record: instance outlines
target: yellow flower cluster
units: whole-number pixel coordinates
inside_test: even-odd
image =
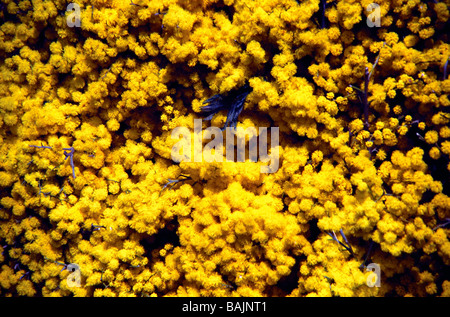
[[[365,8],[374,1],[294,1],[142,0],[78,1],[80,27],[68,23],[77,11],[68,10],[65,0],[3,0],[0,6],[0,232],[0,296],[450,296],[450,282],[443,272],[450,263],[450,176],[450,83],[448,66],[450,51],[446,29],[450,12],[444,2],[378,0],[381,26],[371,28],[366,21],[373,16]],[[185,126],[202,146],[210,141],[194,130],[194,119],[201,118],[204,102],[215,95],[226,96],[245,85],[251,89],[237,123],[242,129],[279,127],[279,168],[273,173],[260,173],[265,161],[250,161],[250,139],[245,139],[245,162],[172,161],[173,129]],[[211,126],[223,127],[228,117],[222,110],[212,117]],[[377,264],[381,274],[374,277],[370,264]],[[79,273],[76,286],[71,278]],[[75,263],[79,271],[69,270]]]

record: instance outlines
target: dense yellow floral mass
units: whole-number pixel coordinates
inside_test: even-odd
[[[449,1],[391,0],[336,1],[250,0],[114,0],[74,1],[79,10],[68,10],[69,0],[0,0],[0,296],[450,296],[449,187],[450,155],[449,44],[448,37]],[[279,127],[279,169],[274,173],[260,173],[261,161],[232,162],[177,162],[172,160],[172,129],[183,126],[193,132],[194,120],[201,118],[205,100],[217,94],[225,95],[248,84],[251,89],[237,123],[237,127]],[[202,125],[223,127],[228,115],[223,110]],[[380,26],[374,25],[373,12],[366,9],[372,3],[379,4]],[[379,265],[381,275],[374,275],[371,264]],[[71,277],[79,273],[78,285]]]

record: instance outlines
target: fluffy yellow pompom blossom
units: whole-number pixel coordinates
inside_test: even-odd
[[[433,131],[427,131],[425,135],[425,141],[430,144],[435,144],[438,140],[438,135],[437,131],[431,130]]]
[[[248,43],[246,50],[255,60],[255,62],[260,63],[264,63],[265,61],[265,52],[262,48],[259,42],[254,41],[250,41],[252,42]]]

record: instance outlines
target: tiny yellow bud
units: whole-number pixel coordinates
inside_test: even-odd
[[[406,126],[401,126],[400,128],[399,126],[398,133],[401,135],[406,135],[406,134],[408,131],[408,127]]]
[[[442,138],[450,138],[450,127],[446,126],[445,126],[440,129],[439,134]]]
[[[346,89],[345,89],[348,94],[352,94],[354,91],[352,87],[346,87]]]
[[[390,118],[389,123],[390,127],[392,128],[396,128],[398,126],[399,122],[397,118]]]
[[[313,163],[317,164],[322,161],[323,157],[323,153],[319,150],[315,150],[317,151],[314,151],[312,155],[312,159]]]
[[[440,158],[440,150],[436,147],[432,147],[429,152],[429,154],[431,158],[436,160]]]
[[[390,98],[394,98],[396,95],[396,91],[391,89],[391,91],[390,89],[387,93],[387,96]]]
[[[429,144],[435,144],[438,140],[438,135],[437,131],[433,130],[426,132],[425,137],[425,141]]]
[[[381,160],[381,161],[386,159],[386,155],[387,156],[385,151],[382,149],[378,150],[378,151],[376,155],[377,159]]]
[[[398,115],[402,112],[402,110],[401,106],[397,105],[393,108],[394,113]]]
[[[376,122],[376,129],[378,130],[382,130],[384,127],[384,123],[380,121]]]

